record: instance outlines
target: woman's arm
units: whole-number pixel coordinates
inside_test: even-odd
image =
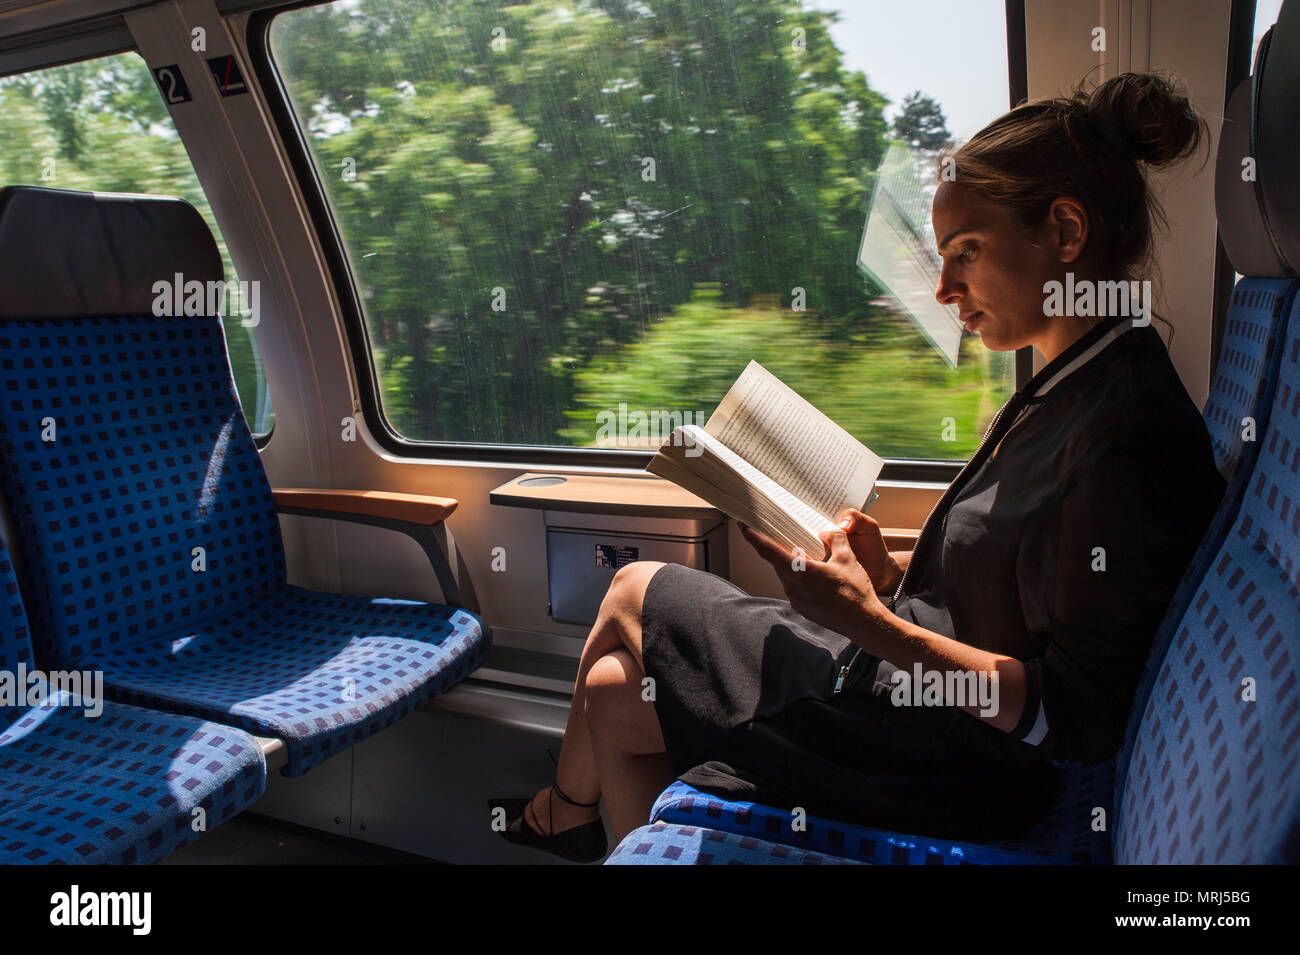
[[[863,614],[864,624],[859,631],[843,633],[868,652],[884,659],[912,677],[918,664],[923,675],[936,674],[946,687],[950,682],[962,686],[961,699],[954,701],[968,712],[1004,731],[1014,730],[1022,718],[1026,697],[1026,669],[1020,660],[970,646],[902,619],[882,607]],[[981,680],[986,695],[981,699]]]
[[[802,615],[845,636],[871,654],[883,658],[910,676],[919,663],[924,679],[935,673],[944,685],[984,680],[988,692],[981,703],[978,693],[967,693],[962,709],[1004,731],[1014,730],[1022,717],[1026,696],[1025,668],[1020,660],[974,647],[900,619],[886,608],[858,552],[869,536],[861,533],[854,542],[843,528],[821,534],[831,553],[826,561],[801,560],[772,539],[742,524],[742,533],[777,572],[793,608]],[[868,548],[867,558],[878,562],[884,546]],[[887,581],[878,564],[875,579]]]

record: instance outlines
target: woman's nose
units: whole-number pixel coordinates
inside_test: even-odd
[[[958,304],[963,294],[960,285],[950,280],[948,268],[946,263],[941,270],[939,283],[936,289],[935,296],[938,302],[943,305]]]

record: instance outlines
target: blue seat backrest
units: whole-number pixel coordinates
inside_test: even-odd
[[[1219,140],[1215,193],[1220,235],[1234,269],[1245,276],[1234,289],[1225,336],[1205,416],[1222,469],[1230,478],[1227,493],[1156,637],[1117,762],[1112,848],[1116,863],[1255,863],[1300,861],[1300,583],[1296,561],[1300,538],[1300,309],[1296,278],[1300,255],[1294,140],[1300,109],[1300,4],[1288,3],[1258,46],[1253,72],[1229,97]]]
[[[1230,484],[1247,448],[1248,420],[1255,417],[1265,383],[1265,372],[1286,311],[1297,284],[1288,278],[1246,278],[1238,282],[1231,295],[1219,357],[1204,411],[1204,419],[1211,438],[1217,467]]]
[[[1117,863],[1300,863],[1300,562],[1300,301],[1293,301],[1281,350],[1279,372],[1264,434],[1236,516],[1158,666],[1133,741],[1126,776],[1117,794],[1113,852]]]
[[[22,187],[0,190],[0,254],[32,260],[30,268],[52,270],[43,297],[9,274],[0,279],[0,292],[14,292],[0,303],[0,492],[8,504],[27,575],[27,607],[38,653],[46,666],[92,661],[98,649],[180,629],[286,581],[280,530],[269,485],[235,393],[220,317],[152,315],[154,280],[220,281],[221,261],[209,229],[192,206],[177,200],[71,193]],[[81,229],[61,223],[62,235],[88,235],[85,246],[59,256],[27,252],[50,216],[75,217]],[[108,302],[106,313],[86,313],[88,299]]]
[[[182,627],[286,579],[279,528],[269,485],[235,393],[219,318],[141,317],[0,322],[0,363],[6,390],[0,397],[0,491],[8,502],[32,581],[31,610],[38,631],[52,643],[39,649],[49,659],[70,662],[94,658],[96,648]]]

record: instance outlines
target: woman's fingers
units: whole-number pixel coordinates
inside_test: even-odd
[[[875,520],[856,508],[846,508],[841,514],[840,526],[849,534],[862,533],[878,529],[879,524]]]
[[[768,536],[738,521],[742,533],[763,559],[767,560],[780,573],[793,567],[796,561],[796,554]],[[810,559],[804,554],[804,562]]]
[[[826,544],[830,552],[829,560],[840,560],[848,562],[858,563],[858,560],[849,542],[847,533],[840,530],[824,532],[823,540]]]

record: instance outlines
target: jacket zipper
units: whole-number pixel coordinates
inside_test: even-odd
[[[977,450],[966,462],[927,516],[918,535],[917,541],[923,539],[925,531],[932,517],[959,488],[960,481],[982,452],[990,437],[994,434],[1001,419],[1016,396],[1014,393],[996,414]],[[863,650],[859,647],[847,665],[840,667],[833,689],[834,694],[840,693],[853,667]],[[901,595],[912,565],[911,560],[904,572],[888,605],[892,608]],[[944,520],[946,525],[946,513]]]

